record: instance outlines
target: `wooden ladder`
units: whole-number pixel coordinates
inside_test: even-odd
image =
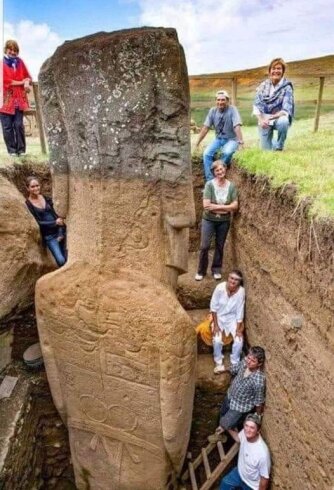
[[[202,448],[201,452],[197,458],[192,462],[188,462],[188,470],[183,474],[181,479],[183,483],[190,480],[192,490],[209,490],[232,460],[237,454],[239,450],[239,444],[234,443],[226,454],[221,441],[216,442],[218,443],[209,443],[206,447]],[[204,467],[206,476],[206,481],[199,488],[196,478],[195,471],[202,463]],[[209,454],[217,447],[220,458],[220,461],[215,469],[211,470],[209,459]]]

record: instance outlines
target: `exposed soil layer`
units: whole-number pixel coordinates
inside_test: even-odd
[[[15,363],[7,369],[6,374],[18,377],[18,389],[20,384],[25,385],[25,390],[18,391],[16,386],[11,398],[16,396],[15,391],[20,395],[17,414],[7,413],[9,406],[3,400],[1,408],[1,416],[9,418],[15,416],[15,430],[9,442],[9,447],[5,461],[0,473],[0,483],[5,490],[22,490],[39,489],[51,490],[55,489],[70,490],[75,489],[73,471],[71,463],[67,431],[60,418],[53,403],[44,370],[39,373],[30,373],[19,363]]]
[[[230,177],[241,190],[241,210],[235,221],[230,248],[231,260],[242,268],[247,278],[247,322],[248,336],[251,343],[265,346],[268,356],[267,370],[268,380],[267,406],[264,429],[274,460],[274,488],[289,490],[300,488],[307,489],[328,490],[334,483],[333,443],[334,439],[334,388],[333,365],[334,337],[334,300],[333,267],[334,225],[331,221],[311,222],[307,215],[307,206],[297,206],[294,187],[286,187],[273,192],[266,179],[258,179],[236,169]]]
[[[11,357],[13,361],[22,360],[24,351],[31,345],[39,341],[37,328],[34,307],[32,306],[25,311],[16,314],[12,314],[6,319],[0,320],[0,332],[7,330],[11,330],[13,333],[13,340],[11,346]]]
[[[290,185],[273,191],[268,179],[253,176],[238,168],[229,170],[228,178],[235,182],[240,192],[240,211],[235,217],[226,246],[223,269],[225,278],[230,267],[239,267],[246,277],[247,305],[246,318],[247,336],[250,343],[265,346],[268,360],[266,368],[268,383],[267,403],[263,431],[272,453],[274,462],[272,488],[281,490],[304,489],[329,490],[334,484],[333,450],[334,432],[332,421],[334,417],[334,389],[333,366],[334,334],[334,286],[333,282],[334,224],[331,220],[311,220],[308,216],[309,200],[297,204],[295,187]],[[215,283],[209,276],[198,284],[192,279],[196,270],[197,254],[192,254],[189,273],[179,279],[178,297],[186,309],[207,308]],[[194,189],[198,223],[192,232],[191,251],[198,249],[203,185],[201,160],[195,159],[194,164]]]
[[[40,182],[43,194],[51,196],[52,192],[52,188],[51,175],[47,163],[43,164],[32,163],[27,160],[22,160],[22,163],[15,163],[10,166],[0,168],[0,174],[7,178],[11,182],[15,185],[20,192],[25,196],[27,196],[26,185],[26,179],[30,176],[34,176],[38,178]]]
[[[333,270],[334,224],[329,221],[311,221],[307,215],[307,201],[297,206],[295,189],[291,185],[273,192],[267,179],[256,178],[239,169],[229,171],[229,178],[235,182],[240,192],[240,211],[234,220],[226,247],[224,266],[224,277],[230,267],[237,266],[245,273],[247,297],[246,326],[250,343],[265,346],[267,354],[266,368],[268,383],[267,403],[264,420],[264,435],[270,447],[274,462],[272,488],[283,490],[330,490],[334,484],[333,444],[334,440],[334,390],[333,367],[334,333],[334,297]],[[190,449],[195,457],[207,436],[214,428],[223,391],[215,388],[207,390],[201,385],[196,393]],[[193,279],[197,258],[194,252],[191,261],[191,271],[180,278],[178,296],[186,309],[207,308],[216,283],[210,277],[197,284]],[[43,488],[64,488],[72,483],[66,429],[59,425],[64,435],[64,466],[57,476],[51,471],[53,455],[45,459],[47,442],[42,446],[45,455],[30,467],[44,468]],[[38,395],[34,396],[37,405],[36,414],[47,414],[40,425],[34,422],[35,427],[52,428],[60,423],[44,378],[38,386]],[[191,251],[198,251],[203,181],[201,166],[197,160],[194,165],[194,187],[198,224],[191,232]],[[17,325],[14,330],[28,343],[35,337],[33,324],[28,314],[25,329]],[[24,349],[24,343],[14,345],[14,357],[19,358]],[[22,188],[23,179],[19,171],[17,176],[14,171],[11,178]],[[38,441],[46,441],[39,428],[36,432]],[[202,346],[200,350],[201,357],[209,351]],[[10,486],[6,488],[29,488]]]
[[[333,444],[334,394],[333,363],[334,337],[334,296],[333,273],[334,225],[332,221],[312,221],[307,214],[309,202],[297,203],[295,189],[292,185],[273,191],[268,179],[252,176],[235,167],[227,176],[235,182],[240,192],[240,211],[234,220],[226,250],[226,260],[224,264],[224,275],[232,265],[240,268],[246,276],[247,305],[246,320],[249,343],[265,346],[268,360],[266,368],[268,382],[267,405],[264,420],[264,434],[272,452],[274,465],[272,488],[281,490],[306,489],[329,490],[334,484]],[[206,308],[212,279],[206,279],[199,285],[191,282],[195,269],[187,276],[182,277],[179,286],[179,297],[187,308]],[[194,186],[198,209],[202,199],[198,193],[201,181],[200,166],[194,176],[199,185]]]

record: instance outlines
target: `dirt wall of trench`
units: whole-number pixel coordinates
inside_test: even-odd
[[[246,321],[249,343],[263,345],[266,349],[268,359],[266,368],[268,380],[267,404],[264,421],[264,434],[272,453],[274,462],[272,488],[276,490],[297,490],[301,489],[332,490],[334,486],[334,376],[334,298],[333,269],[334,225],[330,222],[311,222],[307,217],[307,202],[297,206],[294,187],[287,187],[273,192],[266,179],[257,179],[238,169],[229,172],[229,178],[235,182],[240,191],[240,212],[235,218],[226,247],[225,274],[230,267],[237,266],[244,272],[246,279],[247,301]],[[203,185],[201,167],[195,161],[194,170],[194,186],[198,223],[191,232],[191,252],[199,249],[199,226]],[[191,308],[206,308],[213,289],[209,283],[200,285],[191,305],[188,293],[184,304]],[[21,173],[18,169],[9,176],[19,189],[23,182]],[[47,185],[50,177],[45,175]]]
[[[246,275],[247,306],[246,319],[249,343],[265,346],[268,358],[266,369],[268,382],[267,403],[264,422],[264,433],[273,455],[274,466],[272,488],[286,490],[306,489],[331,490],[334,486],[334,303],[333,264],[334,242],[334,223],[329,221],[311,221],[307,216],[307,202],[297,206],[295,190],[291,185],[273,192],[266,178],[256,178],[239,169],[235,169],[229,172],[229,178],[235,182],[240,191],[240,212],[235,218],[227,248],[228,263],[240,267]]]

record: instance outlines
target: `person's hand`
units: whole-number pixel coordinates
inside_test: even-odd
[[[28,94],[30,91],[30,80],[28,79],[24,79],[24,89]]]
[[[239,149],[239,151],[244,149],[244,142],[239,142],[238,151]]]
[[[268,120],[264,119],[260,120],[259,123],[260,127],[261,127],[265,129],[269,127],[269,125]]]
[[[213,326],[212,333],[212,335],[213,337],[217,335],[217,333],[218,335],[220,331],[218,326]]]
[[[243,332],[241,331],[237,331],[236,333],[236,337],[237,337],[241,340],[243,337]]]
[[[218,207],[217,204],[211,203],[207,205],[203,208],[206,210],[211,211],[215,211],[217,208]]]
[[[58,236],[57,239],[58,242],[61,242],[64,238],[64,236]]]
[[[59,217],[56,219],[56,224],[59,226],[64,226],[65,223],[63,218]]]

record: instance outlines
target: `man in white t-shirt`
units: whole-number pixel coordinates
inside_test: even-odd
[[[222,480],[220,484],[219,490],[233,490],[237,489],[248,490],[264,490],[268,489],[271,463],[269,450],[260,433],[261,425],[261,417],[257,414],[250,414],[245,418],[244,427],[239,433],[233,430],[229,431],[234,440],[240,444],[237,467],[233,468]]]

